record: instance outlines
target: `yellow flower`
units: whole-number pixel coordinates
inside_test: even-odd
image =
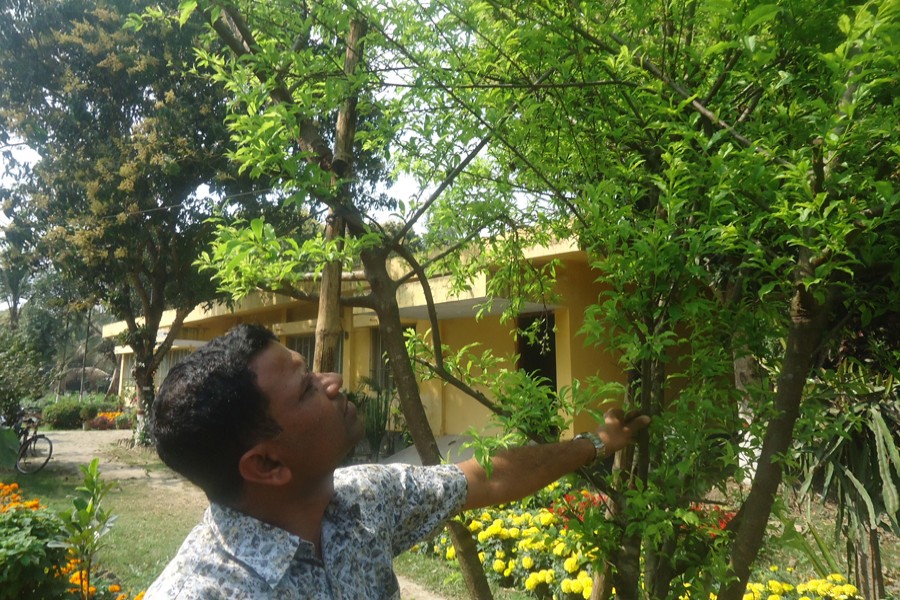
[[[767,597],[767,600],[781,600],[781,596],[776,594],[772,594]]]
[[[843,575],[836,573],[832,573],[827,576],[827,580],[836,583],[842,583],[847,581]]]
[[[582,584],[579,580],[576,580],[572,582],[571,587],[571,592],[575,594],[579,594],[582,593],[583,589],[583,585]]]
[[[502,573],[506,568],[506,563],[498,557],[493,563],[492,567],[494,571],[498,573]]]
[[[522,564],[523,568],[527,569],[531,569],[534,565],[534,562],[531,556],[524,556],[522,559]]]
[[[452,546],[446,550],[445,556],[446,560],[451,561],[455,559],[456,557],[456,553],[455,548]]]
[[[484,552],[479,552],[478,555],[479,561],[484,564],[486,556]]]
[[[579,570],[579,563],[577,555],[572,555],[564,561],[564,568],[567,573],[573,573]]]
[[[777,565],[773,565],[769,567],[769,570],[772,572],[776,572],[780,569],[779,568]]]
[[[566,578],[562,580],[560,587],[563,593],[567,594],[572,593],[572,580]]]
[[[774,580],[768,580],[767,585],[768,591],[773,594],[778,595],[782,594],[784,590],[782,585],[780,581]]]
[[[539,578],[537,573],[531,573],[526,579],[525,584],[526,590],[531,591],[535,589],[540,582]]]

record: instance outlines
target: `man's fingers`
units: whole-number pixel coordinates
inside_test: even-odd
[[[625,414],[621,408],[614,408],[609,410],[605,413],[604,418],[606,421],[613,420],[617,420],[622,422]]]
[[[631,421],[643,415],[642,411],[638,409],[627,412],[623,420],[623,424],[630,425]]]
[[[648,426],[651,421],[651,417],[647,415],[639,415],[634,417],[625,424],[632,432],[636,432],[642,430]]]

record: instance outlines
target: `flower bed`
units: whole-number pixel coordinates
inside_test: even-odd
[[[584,490],[573,489],[569,484],[556,482],[526,501],[466,515],[462,520],[476,539],[480,559],[489,577],[504,587],[525,590],[537,598],[567,600],[589,599],[593,588],[592,563],[600,562],[601,556],[581,537],[580,528],[589,512],[601,509],[605,500],[601,495]],[[773,566],[765,583],[753,582],[748,585],[744,600],[850,600],[859,598],[857,589],[840,574],[831,574],[825,579],[798,581],[792,569],[780,570]],[[692,505],[682,527],[692,527],[691,534],[713,539],[722,534],[735,513],[718,506]],[[451,561],[456,559],[456,553],[447,535],[443,534],[414,548],[415,552]],[[687,581],[679,598],[686,600],[691,598],[691,584]]]

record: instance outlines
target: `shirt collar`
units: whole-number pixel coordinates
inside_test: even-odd
[[[316,560],[314,544],[282,529],[220,504],[211,503],[205,518],[213,533],[218,539],[224,550],[229,553],[238,561],[246,565],[267,583],[273,589],[286,573],[293,558]]]

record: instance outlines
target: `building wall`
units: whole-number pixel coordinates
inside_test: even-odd
[[[585,308],[596,302],[601,289],[581,252],[571,252],[555,256],[564,262],[557,270],[559,304],[553,309],[556,329],[556,376],[559,387],[570,386],[574,380],[597,376],[605,380],[624,382],[625,378],[613,353],[585,345],[585,336],[579,332],[585,323]],[[245,301],[235,314],[218,308],[211,312],[196,311],[180,338],[188,340],[209,340],[241,322],[257,322],[270,327],[283,343],[289,336],[314,334],[317,309],[315,304],[277,299]],[[471,427],[490,433],[490,412],[478,402],[455,388],[436,380],[421,383],[420,388],[425,412],[436,435],[463,434]],[[477,353],[489,348],[498,357],[510,357],[518,350],[513,334],[514,322],[501,323],[498,316],[486,316],[478,322],[473,315],[441,320],[442,341],[454,349],[476,342],[482,344]],[[377,327],[377,319],[358,310],[347,309],[342,312],[342,326],[344,330],[342,370],[346,390],[361,389],[363,379],[372,375],[372,336]],[[120,379],[124,394],[130,393],[131,353],[121,354],[122,375]],[[579,415],[571,429],[563,434],[564,438],[578,431],[595,429],[595,425],[590,415]],[[405,306],[417,306],[422,302],[421,293],[408,284],[401,290]],[[164,362],[159,372],[160,380],[176,360],[191,350],[178,350]],[[420,334],[431,328],[428,321],[411,322]],[[553,253],[534,259],[541,262],[553,257]],[[478,285],[480,294],[485,282],[482,277]],[[473,290],[468,296],[477,299],[479,294]],[[506,368],[515,368],[514,364],[506,364]]]
[[[618,365],[616,354],[606,350],[587,346],[585,336],[580,332],[585,322],[585,312],[588,307],[596,302],[601,291],[601,286],[595,282],[596,276],[585,261],[568,261],[563,269],[558,270],[558,282],[557,291],[564,300],[565,308],[557,312],[557,337],[558,369],[568,371],[567,378],[559,377],[560,386],[569,385],[576,379],[582,381],[589,377],[595,376],[607,381],[626,382],[626,376]],[[584,414],[576,417],[571,433],[595,429],[596,425],[590,415]],[[604,400],[599,398],[594,407],[601,408]]]

